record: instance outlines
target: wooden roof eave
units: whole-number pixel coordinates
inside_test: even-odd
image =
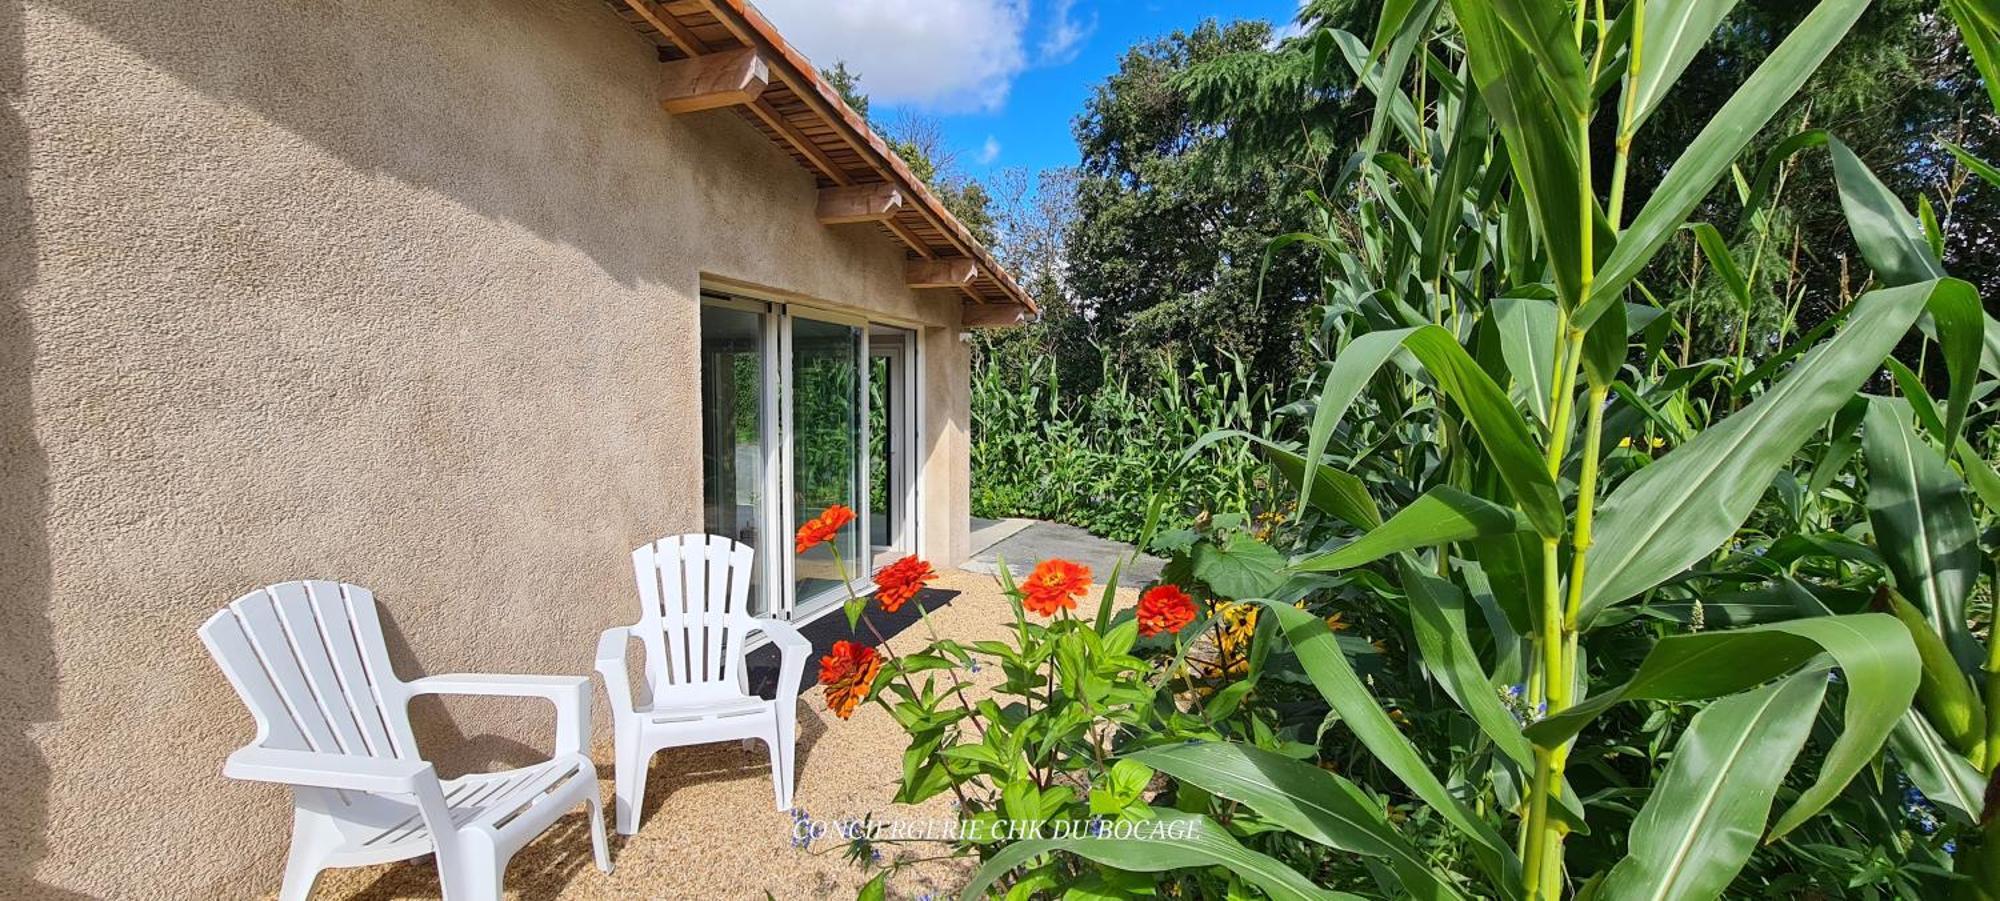
[[[1035,303],[931,191],[818,74],[811,63],[790,46],[762,14],[744,0],[610,0],[634,13],[663,43],[689,58],[742,47],[754,48],[766,59],[774,89],[783,86],[841,144],[830,151],[807,135],[774,106],[768,96],[757,97],[739,106],[741,114],[785,146],[810,169],[838,187],[874,184],[872,177],[896,186],[917,202],[905,206],[899,214],[880,220],[882,228],[923,260],[966,258],[978,264],[979,277],[960,291],[971,303],[1012,303],[1033,314],[1039,311]],[[718,24],[739,46],[725,47],[696,33],[697,27],[712,31]],[[856,174],[831,158],[844,149],[861,161],[866,171]],[[931,230],[943,239],[945,254],[915,230]]]

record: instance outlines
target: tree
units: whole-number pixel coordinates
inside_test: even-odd
[[[985,188],[957,168],[957,156],[945,142],[941,126],[934,118],[912,111],[904,110],[885,127],[873,122],[870,113],[870,99],[861,89],[861,75],[849,69],[844,61],[836,61],[834,67],[820,70],[821,78],[834,88],[850,108],[879,128],[893,151],[909,166],[913,174],[933,191],[945,207],[984,245],[994,242],[994,219],[988,208],[992,201]]]
[[[1267,381],[1281,382],[1297,371],[1301,316],[1318,298],[1316,269],[1295,256],[1279,259],[1264,278],[1262,268],[1267,242],[1307,221],[1314,173],[1283,159],[1231,156],[1228,124],[1198,116],[1181,76],[1195,66],[1261,51],[1272,42],[1273,28],[1261,20],[1223,24],[1212,21],[1128,49],[1117,71],[1095,89],[1074,129],[1083,160],[1077,186],[1077,217],[1066,238],[1065,281],[1083,334],[1112,354],[1164,349],[1214,356],[1225,351],[1246,357]],[[1093,384],[1101,367],[1095,359],[1064,359],[1064,375],[1081,388]]]

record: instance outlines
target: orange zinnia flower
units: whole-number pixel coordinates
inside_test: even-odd
[[[1163,584],[1150,589],[1142,596],[1137,609],[1137,619],[1139,634],[1149,637],[1163,632],[1176,633],[1195,619],[1196,609],[1192,598],[1179,588],[1173,585]]]
[[[829,507],[816,517],[800,526],[795,534],[795,551],[802,554],[813,547],[830,540],[844,527],[855,520],[856,513],[848,506],[836,504]]]
[[[849,718],[861,702],[866,699],[881,666],[881,658],[874,648],[843,640],[836,642],[829,653],[820,660],[820,683],[824,686],[828,709],[844,720]]]
[[[913,555],[901,559],[881,569],[875,576],[877,588],[875,596],[884,611],[893,614],[906,602],[927,586],[937,575],[930,563]]]
[[[1090,586],[1091,573],[1088,567],[1063,559],[1047,559],[1038,564],[1021,586],[1024,607],[1041,616],[1054,616],[1059,609],[1075,609],[1077,600]]]

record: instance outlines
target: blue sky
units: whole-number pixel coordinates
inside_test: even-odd
[[[891,122],[902,109],[936,118],[961,170],[978,178],[1005,166],[1037,169],[1074,164],[1078,160],[1070,124],[1093,88],[1117,68],[1118,57],[1132,44],[1213,18],[1225,20],[1255,18],[1288,24],[1299,0],[754,0],[758,6],[798,48],[823,67],[842,59],[862,77],[862,89],[871,96],[873,118]]]

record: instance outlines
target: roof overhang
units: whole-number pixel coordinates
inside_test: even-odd
[[[672,113],[730,107],[815,175],[821,191],[817,214],[824,225],[871,223],[908,248],[910,287],[952,290],[963,296],[966,327],[1008,326],[1040,311],[1033,300],[874,131],[747,0],[605,0],[626,21],[660,47],[663,62],[662,105]]]

